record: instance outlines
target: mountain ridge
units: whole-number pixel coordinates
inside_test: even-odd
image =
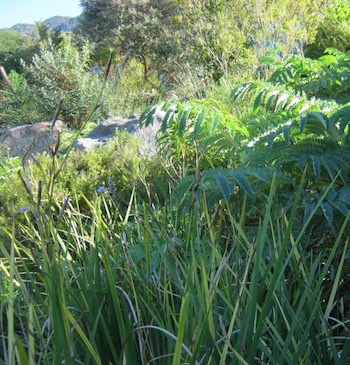
[[[81,16],[74,17],[62,16],[57,15],[49,18],[43,21],[42,23],[49,26],[53,31],[58,29],[64,32],[77,32],[78,28],[78,23]],[[24,34],[28,36],[35,37],[38,35],[36,31],[36,24],[24,23],[18,23],[7,29],[8,29]]]

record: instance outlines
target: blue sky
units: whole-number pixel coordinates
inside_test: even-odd
[[[57,15],[74,17],[80,15],[82,11],[80,4],[80,0],[0,0],[0,29],[3,28],[10,27],[18,23],[28,23],[33,24],[38,21],[43,21],[46,19]]]

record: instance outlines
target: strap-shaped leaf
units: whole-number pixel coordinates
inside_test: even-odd
[[[265,168],[255,167],[251,167],[249,166],[244,170],[246,174],[246,175],[251,176],[257,177],[258,179],[263,181],[269,184],[271,183],[271,179],[268,174],[267,172],[269,171],[269,172],[271,171]]]
[[[287,143],[289,143],[290,139],[290,134],[292,123],[288,124],[287,123],[284,127],[283,125],[283,135]]]
[[[324,114],[319,112],[310,112],[304,116],[300,118],[300,130],[302,134],[303,133],[307,130],[310,134],[311,133],[318,135],[322,135],[329,130],[329,121],[328,117]]]
[[[158,106],[156,105],[152,107],[149,111],[147,115],[146,121],[145,124],[146,127],[153,124],[154,120],[154,116],[158,108]]]
[[[310,156],[304,155],[302,156],[301,156],[299,160],[297,166],[298,164],[298,166],[301,170],[305,170],[304,169],[308,161],[309,157]]]
[[[326,130],[330,129],[329,128],[329,118],[324,113],[318,112],[309,112],[308,114],[308,118],[309,122],[310,120],[319,122],[323,127]]]
[[[322,166],[323,164],[323,166],[326,170],[327,171],[330,178],[332,180],[334,179],[338,171],[338,170],[333,161],[331,157],[330,159],[328,156],[323,156]]]
[[[302,98],[298,96],[294,96],[287,106],[286,105],[286,109],[291,110],[295,108],[303,99]]]
[[[348,104],[347,104],[332,114],[330,118],[331,123],[335,125],[339,125],[339,129],[341,134],[344,134],[345,130],[346,127],[349,126],[350,122],[350,105]],[[347,131],[347,134],[349,134],[349,131]]]
[[[313,105],[312,101],[309,101],[305,103],[300,110],[299,113],[301,115],[309,109],[311,109],[309,108]]]
[[[347,205],[342,202],[338,200],[334,200],[332,205],[346,217],[349,211],[349,205]]]
[[[316,203],[313,201],[307,201],[305,202],[304,215],[304,225],[312,213],[315,207]]]
[[[221,117],[219,115],[215,115],[213,118],[212,122],[211,129],[210,133],[213,133],[215,131],[221,120]]]
[[[153,107],[146,108],[144,112],[142,114],[140,118],[139,123],[141,125],[145,125],[146,127],[151,124],[152,124],[154,119],[154,115],[156,111],[158,106],[151,106]]]
[[[244,99],[244,98],[248,92],[249,92],[256,89],[258,85],[258,83],[249,82],[241,85],[234,89],[231,95],[232,95],[233,101],[237,101],[239,99]]]
[[[286,92],[279,96],[279,98],[277,100],[275,108],[276,111],[282,109],[285,105],[290,96],[290,93]]]
[[[279,133],[279,132],[280,131],[274,130],[273,131],[269,133],[267,137],[268,145],[270,148],[272,145]]]
[[[347,204],[350,205],[350,186],[345,186],[345,187],[341,189],[338,195],[340,200],[341,200]]]
[[[253,108],[253,113],[256,114],[257,114],[263,101],[265,96],[269,89],[270,88],[264,87],[257,93],[254,103]]]
[[[307,115],[304,115],[300,117],[300,129],[301,133],[304,133],[304,131],[307,121]]]
[[[191,110],[191,108],[190,106],[186,106],[180,113],[178,117],[178,130],[179,136],[182,136],[184,132],[188,122]]]

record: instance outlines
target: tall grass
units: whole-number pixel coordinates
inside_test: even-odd
[[[6,232],[12,238],[11,251],[0,245],[2,254],[0,363],[9,364],[183,364],[255,364],[347,364],[349,360],[349,317],[336,318],[337,294],[349,241],[342,235],[350,216],[345,219],[331,250],[324,255],[306,251],[301,242],[308,220],[300,233],[293,230],[302,184],[292,211],[287,215],[273,209],[277,187],[274,179],[271,187],[265,214],[252,240],[247,233],[243,217],[234,213],[229,205],[214,214],[208,210],[204,193],[194,206],[181,215],[172,199],[163,207],[151,206],[138,200],[137,192],[132,193],[128,209],[120,212],[109,194],[96,194],[94,201],[87,201],[89,214],[80,213],[74,199],[61,205],[54,201],[47,210],[35,203],[27,213],[27,223],[22,226],[27,241],[17,241],[13,232]],[[324,294],[324,282],[329,281],[332,263],[337,258],[338,262],[329,297]]]

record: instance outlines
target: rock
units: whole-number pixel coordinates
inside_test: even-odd
[[[141,115],[133,115],[127,118],[115,117],[111,117],[103,122],[87,135],[81,138],[76,141],[74,147],[86,151],[94,147],[101,146],[114,138],[117,131],[126,131],[132,134],[139,136],[142,142],[140,152],[144,156],[148,156],[154,154],[156,149],[157,134],[159,130],[161,121],[166,113],[158,109],[153,118],[153,123],[147,127],[140,127],[139,121]],[[0,149],[6,151],[10,157],[18,156],[22,158],[27,159],[35,155],[50,151],[52,146],[56,143],[60,132],[65,128],[63,122],[57,121],[52,129],[52,123],[48,122],[42,122],[24,125],[8,129],[4,129],[0,130]]]
[[[127,118],[117,117],[111,117],[104,121],[86,136],[77,140],[75,144],[75,147],[86,151],[94,147],[102,146],[115,137],[117,131],[126,131],[132,134],[139,136],[142,142],[142,146],[140,153],[145,156],[154,154],[156,149],[157,134],[160,127],[161,121],[165,114],[166,113],[158,109],[154,116],[153,124],[152,124],[147,127],[140,127],[139,121],[140,119],[140,115],[133,115]]]
[[[50,151],[52,146],[56,143],[60,132],[65,128],[63,122],[57,120],[53,128],[51,122],[39,122],[37,123],[24,125],[8,129],[0,129],[0,145],[1,149],[7,151],[10,157],[18,156],[25,159],[29,158],[33,155],[39,154]]]

